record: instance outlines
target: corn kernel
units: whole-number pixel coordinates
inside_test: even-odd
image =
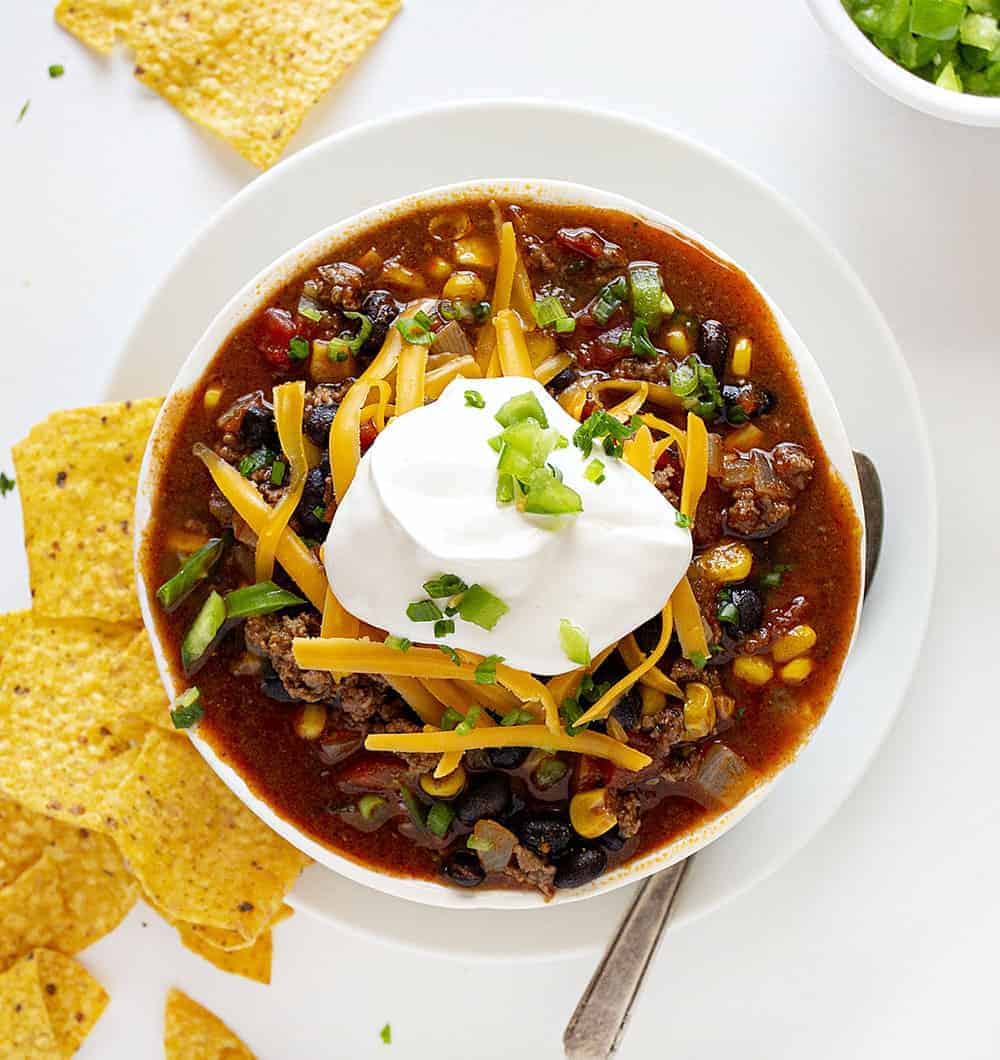
[[[313,703],[303,705],[299,711],[294,722],[294,730],[299,737],[306,740],[317,740],[326,726],[327,714],[325,706]]]
[[[439,283],[444,281],[453,273],[453,265],[442,257],[434,257],[425,265],[425,270],[432,280]]]
[[[466,772],[460,764],[455,770],[441,778],[436,778],[429,774],[421,775],[420,784],[425,793],[432,797],[445,799],[454,797],[464,789],[466,781]]]
[[[672,328],[667,333],[665,337],[665,344],[668,351],[676,357],[680,358],[687,357],[690,351],[690,343],[686,331],[681,328]]]
[[[666,697],[665,693],[657,689],[643,685],[640,685],[640,694],[642,706],[642,715],[645,717],[653,716],[661,712],[666,707]]]
[[[701,554],[695,561],[708,577],[717,583],[725,583],[743,581],[749,576],[753,561],[753,555],[746,545],[739,543],[723,543],[712,548]]]
[[[175,529],[168,532],[166,540],[167,547],[171,551],[182,554],[189,554],[196,551],[207,543],[208,537],[205,533],[180,529]]]
[[[707,735],[715,727],[716,717],[713,692],[708,686],[699,682],[691,682],[685,686],[684,721],[686,739],[698,739]]]
[[[575,831],[585,838],[595,838],[607,832],[617,824],[617,816],[608,809],[606,798],[607,790],[602,787],[578,793],[570,801],[570,820]]]
[[[495,241],[479,236],[469,236],[455,241],[455,259],[458,264],[466,266],[492,268],[496,266],[497,260],[497,249]]]
[[[486,296],[486,287],[481,278],[474,272],[466,270],[461,270],[451,274],[444,285],[442,293],[445,298],[475,302],[481,302]]]
[[[745,451],[761,446],[765,436],[763,432],[753,424],[747,424],[737,430],[726,435],[724,442],[725,448],[731,450]]]
[[[774,660],[778,663],[784,663],[803,655],[810,651],[817,641],[817,636],[815,631],[811,626],[803,624],[794,627],[776,641],[772,649]]]
[[[798,685],[803,683],[810,675],[814,667],[812,660],[806,657],[799,657],[785,664],[778,673],[783,683],[791,685]]]
[[[411,292],[421,292],[425,287],[425,280],[423,275],[401,264],[395,257],[385,262],[380,274],[380,279],[387,283]]]
[[[770,661],[760,656],[737,656],[732,663],[732,669],[734,676],[748,684],[760,687],[767,684],[773,678],[774,670]]]
[[[216,408],[219,404],[223,392],[220,387],[211,387],[205,391],[203,398],[204,406],[206,410],[211,410]]]
[[[742,378],[747,376],[750,371],[752,356],[752,341],[748,338],[741,336],[734,345],[731,362],[731,368],[733,375]]]
[[[349,354],[343,361],[338,361],[329,356],[327,344],[319,340],[314,340],[309,362],[310,377],[316,382],[323,383],[341,382],[357,374],[357,366],[354,357]]]
[[[358,259],[357,264],[362,270],[368,274],[376,273],[382,266],[384,260],[375,247],[372,247]]]

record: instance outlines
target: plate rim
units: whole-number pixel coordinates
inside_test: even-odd
[[[936,497],[936,475],[927,426],[912,376],[888,324],[867,289],[835,245],[803,211],[756,174],[686,134],[631,115],[604,108],[532,98],[507,99],[483,98],[402,110],[347,127],[307,147],[241,189],[198,228],[152,290],[103,382],[104,393],[116,392],[123,367],[137,354],[137,345],[147,321],[168,288],[208,236],[242,208],[245,201],[284,179],[292,170],[354,138],[389,132],[396,126],[458,112],[491,112],[533,111],[548,117],[567,115],[626,127],[645,137],[674,142],[674,146],[698,156],[710,166],[719,166],[754,189],[809,235],[868,313],[869,322],[876,328],[913,415],[913,427],[929,495]],[[823,828],[856,788],[885,739],[904,702],[928,628],[938,557],[938,512],[935,504],[926,512],[927,582],[922,614],[913,627],[912,647],[896,702],[863,755],[853,760],[848,783],[815,821],[807,835],[798,837],[740,881],[738,886],[720,894],[689,916],[679,915],[682,922],[707,914],[772,874]],[[315,914],[356,933],[402,945],[414,945],[380,937],[321,910],[306,907]]]

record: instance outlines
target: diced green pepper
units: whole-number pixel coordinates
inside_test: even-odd
[[[160,586],[156,593],[157,599],[167,612],[171,612],[182,603],[201,581],[208,577],[220,559],[226,544],[226,538],[220,537],[209,540],[183,562],[178,572]]]
[[[194,621],[182,641],[181,652],[182,667],[186,673],[191,673],[194,667],[201,662],[209,648],[224,625],[226,618],[226,605],[221,595],[213,590],[206,599]]]

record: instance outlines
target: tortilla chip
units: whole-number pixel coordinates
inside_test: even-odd
[[[173,731],[174,727],[170,717],[170,703],[157,669],[150,640],[144,629],[135,634],[127,649],[117,662],[109,676],[116,692],[128,697],[129,713],[139,716],[148,723],[158,725]]]
[[[288,890],[309,860],[265,825],[233,795],[205,763],[186,737],[151,729],[140,754],[116,793],[117,841],[130,866],[155,904],[172,918],[232,930],[249,939],[255,939],[275,917]]]
[[[31,625],[32,613],[27,610],[9,613],[0,613],[0,665],[2,665],[4,655],[16,636]]]
[[[246,1046],[220,1019],[177,989],[172,989],[168,992],[165,1009],[164,1042],[165,1060],[254,1060],[254,1055]]]
[[[26,957],[0,976],[0,1060],[62,1060],[64,1054],[51,1023],[35,961]]]
[[[34,612],[45,617],[95,617],[107,622],[140,622],[133,558],[133,513],[138,475],[144,448],[161,402],[158,398],[58,412],[31,430],[27,438],[12,449],[21,497]]]
[[[108,996],[103,987],[79,963],[60,953],[40,948],[33,955],[51,1028],[64,1057],[70,1057],[77,1051],[107,1006]]]
[[[27,807],[73,824],[100,831],[110,831],[114,824],[108,810],[116,787],[139,752],[148,725],[131,713],[133,691],[131,670],[121,664],[137,633],[131,629],[83,619],[35,622],[12,641],[0,667],[0,789]]]
[[[115,844],[106,837],[29,812],[0,796],[0,857],[5,868],[0,887],[0,971],[15,959],[37,946],[45,946],[69,955],[79,951],[113,930],[133,906],[138,890]]]
[[[201,924],[171,920],[166,917],[182,934],[186,932],[197,941],[197,945],[227,952],[232,952],[250,948],[256,940],[246,938],[238,932]],[[294,910],[284,903],[266,927],[273,928],[293,915]]]
[[[60,0],[55,13],[56,20],[64,28],[90,47],[104,54],[111,53],[118,36],[124,33],[131,19],[136,0]]]
[[[268,929],[261,933],[255,941],[248,947],[230,951],[218,948],[205,942],[202,936],[195,932],[190,925],[178,924],[178,931],[180,939],[185,948],[207,960],[221,970],[228,973],[240,975],[265,985],[270,984],[273,947],[272,931]]]

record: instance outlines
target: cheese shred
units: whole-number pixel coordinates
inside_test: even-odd
[[[694,521],[698,505],[707,484],[708,454],[708,436],[706,427],[702,418],[689,412],[687,423],[684,475],[681,498],[681,512]]]
[[[520,318],[515,312],[509,309],[504,309],[497,313],[494,322],[497,339],[497,350],[503,376],[513,376],[535,378],[535,374],[528,351]]]
[[[686,576],[676,586],[671,597],[676,631],[684,657],[690,660],[697,655],[707,659],[709,654],[709,650],[702,617],[689,580]]]

